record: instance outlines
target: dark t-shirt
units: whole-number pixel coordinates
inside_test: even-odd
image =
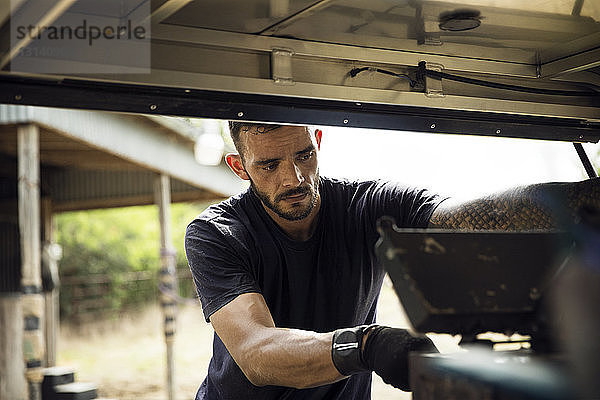
[[[187,257],[206,320],[215,312],[241,294],[255,292],[263,295],[277,327],[292,328],[323,332],[375,322],[377,300],[384,274],[375,257],[374,246],[377,239],[376,220],[383,215],[393,216],[400,227],[426,227],[433,211],[442,199],[428,192],[382,181],[352,182],[320,178],[321,207],[317,227],[312,237],[304,242],[292,241],[268,215],[259,200],[251,190],[208,208],[188,226],[185,241]],[[302,390],[277,386],[255,387],[247,380],[215,333],[208,375],[197,392],[197,399],[370,399],[371,373],[360,373],[333,384]]]

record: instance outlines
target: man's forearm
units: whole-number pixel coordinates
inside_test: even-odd
[[[408,375],[408,355],[410,351],[429,351],[435,348],[428,338],[413,336],[405,330],[371,325],[340,329],[334,332],[322,333],[295,329],[277,328],[262,295],[258,293],[246,293],[239,296],[213,314],[210,319],[216,332],[239,367],[249,381],[256,386],[274,385],[298,388],[308,388],[336,382],[349,375],[363,371],[373,371],[382,377],[384,381],[404,390],[409,390]]]
[[[237,363],[247,366],[243,371],[252,383],[257,386],[274,385],[301,388],[313,387],[335,382],[344,378],[336,369],[331,358],[331,350],[333,333],[319,333],[301,330],[277,328],[262,328],[260,332],[253,336],[253,340],[247,342],[246,349],[243,353],[244,359]]]
[[[372,371],[378,374],[385,382],[405,391],[411,391],[409,379],[409,354],[414,351],[423,352],[437,352],[433,342],[425,336],[414,336],[404,329],[394,328],[377,325],[363,326],[341,329],[331,333],[319,333],[289,329],[267,328],[264,338],[251,345],[252,349],[245,353],[245,363],[255,361],[250,369],[243,370],[247,376],[252,376],[251,382],[256,385],[275,385],[299,388],[306,388],[333,383],[355,373]],[[332,349],[332,341],[336,343],[336,348]],[[332,351],[336,354],[332,359]]]
[[[600,177],[584,181],[572,183],[544,183],[514,189],[475,200],[459,203],[448,200],[442,203],[435,211],[430,220],[430,227],[448,229],[462,229],[475,230],[479,229],[522,230],[550,229],[562,227],[577,221],[579,213],[582,207],[600,208]]]
[[[334,366],[331,355],[333,333],[324,333],[276,327],[263,296],[258,293],[246,293],[239,296],[213,314],[210,318],[212,325],[229,352],[248,380],[256,386],[275,385],[302,388],[331,383],[343,378]]]

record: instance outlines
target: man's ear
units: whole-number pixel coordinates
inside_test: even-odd
[[[322,131],[320,129],[316,129],[315,132],[315,136],[317,144],[318,151],[319,149],[320,151],[320,147],[322,136]]]
[[[238,153],[228,153],[225,157],[226,163],[235,174],[244,180],[249,180],[249,177],[244,167],[242,162],[241,157]]]

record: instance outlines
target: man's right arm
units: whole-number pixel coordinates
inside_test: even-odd
[[[333,383],[345,378],[338,370],[332,359],[332,347],[335,336],[348,331],[360,331],[364,333],[363,339],[359,339],[360,357],[344,361],[344,367],[354,372],[373,371],[383,378],[384,382],[406,391],[410,390],[408,378],[408,356],[411,351],[437,351],[429,338],[412,336],[407,330],[374,325],[363,328],[345,329],[327,333],[318,333],[304,330],[277,328],[262,295],[257,293],[248,293],[239,296],[213,314],[210,319],[215,330],[242,371],[250,382],[256,386],[276,385],[301,389]],[[346,339],[341,347],[347,347]]]
[[[373,371],[383,377],[385,382],[408,391],[408,351],[435,349],[427,338],[414,338],[403,329],[388,328],[370,331],[358,356],[351,350],[360,346],[348,346],[347,336],[340,334],[342,330],[326,333],[276,327],[269,309],[254,280],[243,265],[243,257],[232,251],[232,247],[222,232],[207,224],[196,223],[189,226],[186,235],[186,252],[203,309],[216,332],[237,364],[250,382],[257,386],[273,385],[300,388],[307,388],[336,382],[353,373],[363,371]],[[332,357],[334,335],[337,348],[346,350],[335,351],[336,357]],[[231,299],[231,292],[241,293]]]
[[[249,381],[256,386],[274,385],[298,388],[307,388],[332,383],[345,378],[337,370],[332,360],[331,353],[333,333],[321,333],[292,329],[276,328],[262,294],[248,293],[241,295],[211,315],[210,320],[217,334]]]
[[[205,316],[209,319],[219,337],[237,364],[250,382],[256,386],[275,385],[302,388],[332,383],[343,378],[333,364],[331,353],[333,334],[277,328],[264,298],[258,291],[258,285],[246,264],[250,256],[244,252],[245,246],[237,246],[233,243],[245,243],[245,238],[235,224],[222,218],[215,222],[208,222],[204,219],[198,219],[188,226],[185,239],[186,254]]]

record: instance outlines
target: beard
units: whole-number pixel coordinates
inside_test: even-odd
[[[263,204],[277,215],[282,218],[289,221],[297,221],[306,218],[313,210],[317,202],[317,197],[319,181],[319,175],[317,170],[317,172],[314,185],[304,185],[279,194],[272,200],[266,193],[257,188],[257,187],[250,177],[251,188],[257,197],[261,200]],[[303,195],[308,193],[309,202],[306,206],[298,204],[292,205],[290,210],[284,210],[281,205],[281,201],[290,196]]]

